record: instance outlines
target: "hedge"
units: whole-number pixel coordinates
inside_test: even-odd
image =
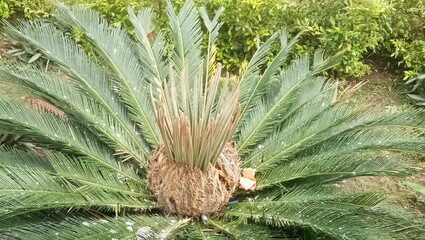
[[[250,59],[256,48],[257,39],[264,41],[274,32],[286,27],[291,36],[300,31],[306,31],[296,49],[295,54],[311,53],[315,48],[322,48],[331,55],[345,49],[342,63],[332,71],[337,77],[356,76],[361,76],[369,72],[370,68],[365,62],[365,56],[371,53],[390,56],[399,63],[401,68],[406,70],[406,77],[411,76],[414,72],[422,70],[425,60],[425,36],[424,27],[425,5],[424,0],[400,0],[396,1],[386,0],[297,0],[194,0],[198,6],[204,5],[212,12],[222,6],[226,9],[221,18],[223,25],[220,37],[217,41],[218,49],[217,57],[227,69],[234,72],[244,64],[244,59]],[[117,26],[121,25],[130,26],[126,9],[128,5],[137,10],[144,7],[152,7],[157,14],[155,20],[157,28],[164,28],[166,18],[164,9],[165,1],[131,0],[116,1],[110,0],[64,0],[69,4],[82,4],[97,10]],[[0,0],[0,17],[7,19],[23,17],[30,18],[45,17],[52,13],[52,5],[50,0]],[[171,0],[177,9],[183,4],[185,0]]]

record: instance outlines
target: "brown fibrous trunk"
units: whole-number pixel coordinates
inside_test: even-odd
[[[238,153],[234,145],[229,142],[224,148],[214,166],[210,164],[208,171],[202,171],[198,168],[193,168],[185,164],[177,163],[169,160],[164,146],[159,146],[151,158],[148,174],[148,186],[157,199],[159,206],[163,208],[167,213],[174,213],[183,216],[198,217],[202,215],[207,215],[221,211],[232,196],[239,184],[240,174],[240,165]]]

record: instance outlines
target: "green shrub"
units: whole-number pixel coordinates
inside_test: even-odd
[[[311,53],[317,48],[322,48],[331,55],[345,49],[342,63],[333,69],[334,74],[340,77],[349,76],[361,76],[369,72],[370,67],[364,63],[365,56],[372,51],[377,51],[381,54],[392,55],[409,74],[420,69],[425,61],[423,52],[425,39],[422,25],[425,14],[425,3],[421,0],[401,0],[397,1],[383,0],[350,0],[342,1],[324,0],[320,1],[312,0],[244,0],[240,1],[220,0],[195,0],[197,6],[204,5],[210,13],[223,5],[226,9],[221,18],[223,25],[221,29],[222,34],[217,40],[218,49],[217,58],[228,69],[233,72],[244,64],[244,59],[250,59],[256,49],[257,39],[265,40],[274,32],[286,27],[290,35],[303,30],[306,32],[298,45],[294,47],[295,54]],[[68,4],[73,3],[82,4],[99,12],[115,26],[121,25],[132,31],[125,7],[130,6],[135,10],[149,6],[156,12],[155,22],[157,28],[162,30],[167,29],[166,20],[167,16],[164,10],[165,1],[131,0],[116,1],[108,0],[65,0]],[[45,17],[51,12],[51,0],[28,1],[2,0],[0,4],[0,9],[5,9],[0,16],[3,18],[24,16],[28,18]],[[180,8],[184,1],[180,0],[172,0],[175,7]],[[279,47],[275,46],[275,53]]]
[[[300,6],[292,8],[292,11],[299,11],[295,25],[308,32],[307,38],[304,43],[308,46],[319,47],[324,48],[328,53],[332,54],[345,49],[346,51],[343,57],[343,62],[335,70],[338,75],[350,75],[359,76],[363,75],[369,71],[369,66],[363,63],[363,54],[376,48],[382,39],[379,20],[388,10],[388,4],[384,1],[361,0],[341,1],[324,0],[317,3],[313,0],[305,0],[298,3]],[[295,14],[290,14],[291,17]]]
[[[32,19],[32,18],[47,17],[49,16],[52,10],[52,1],[46,0],[2,0],[0,3],[0,9],[4,11],[0,11],[0,16],[5,19],[12,17],[16,18],[19,17],[24,17]]]
[[[411,42],[404,41],[399,39],[397,40],[393,40],[392,42],[394,45],[395,50],[393,56],[401,58],[399,62],[401,64],[407,69],[405,72],[405,79],[408,79],[414,77],[416,73],[424,69],[425,61],[425,40],[414,40]]]
[[[198,3],[203,2],[207,2],[206,7],[211,10],[216,9],[221,6],[226,9],[221,16],[222,25],[221,32],[226,34],[221,34],[217,40],[218,49],[217,58],[220,61],[228,68],[237,68],[241,67],[243,60],[251,58],[256,49],[256,44],[257,38],[265,40],[274,32],[280,30],[285,24],[280,22],[279,15],[285,12],[289,1],[274,0],[264,1],[246,0],[237,2],[221,0],[217,1],[211,0],[204,1],[200,0]]]
[[[6,19],[10,17],[14,12],[15,1],[11,0],[1,0],[0,3],[0,18]]]
[[[384,33],[385,40],[383,42],[382,47],[394,57],[397,59],[401,67],[406,70],[405,73],[405,79],[408,79],[414,76],[416,72],[423,71],[425,60],[425,33],[424,29],[425,11],[425,2],[422,0],[398,0],[393,4],[388,16],[384,19],[382,24]]]

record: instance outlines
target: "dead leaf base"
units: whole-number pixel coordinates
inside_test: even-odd
[[[197,168],[192,168],[186,165],[169,161],[164,147],[160,146],[152,157],[150,168],[148,172],[148,186],[157,199],[158,203],[166,212],[173,213],[183,216],[193,216],[198,217],[204,214],[208,215],[212,213],[219,212],[229,200],[235,191],[239,184],[240,172],[240,165],[238,153],[233,145],[228,142],[216,162],[215,166],[210,165],[209,170],[204,172]]]

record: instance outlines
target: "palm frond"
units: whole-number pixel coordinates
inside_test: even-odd
[[[68,38],[51,24],[45,22],[41,21],[24,22],[22,21],[15,27],[8,23],[5,23],[5,32],[10,38],[35,47],[49,59],[58,64],[63,71],[74,80],[75,84],[79,84],[79,89],[85,93],[107,112],[126,133],[132,141],[132,145],[137,146],[137,150],[128,153],[136,158],[141,159],[150,154],[150,148],[142,143],[144,142],[137,133],[128,117],[124,107],[119,101],[118,96],[112,91],[111,78],[103,71],[99,69],[77,45],[77,44]]]
[[[152,81],[160,83],[164,82],[168,74],[168,73],[164,60],[165,58],[166,44],[164,40],[164,35],[162,32],[158,33],[152,43],[148,36],[153,20],[153,16],[152,9],[143,9],[138,12],[137,15],[134,13],[130,7],[128,7],[128,11],[130,18],[130,20],[134,28],[136,37],[138,41],[137,45],[139,49],[140,62],[146,70],[150,72],[149,76],[154,79]],[[157,89],[154,88],[155,91],[160,92],[160,86],[156,86]]]
[[[285,29],[283,29],[280,37],[281,41],[281,49],[264,72],[259,79],[255,80],[250,80],[247,75],[247,79],[242,78],[241,80],[243,85],[251,84],[249,91],[246,91],[248,95],[241,100],[244,106],[241,111],[241,122],[243,123],[247,121],[249,114],[261,99],[266,92],[271,87],[274,82],[278,81],[278,75],[280,71],[282,66],[285,62],[289,53],[293,46],[298,40],[302,33],[301,31],[298,35],[296,35],[288,44],[287,39],[287,34]],[[262,48],[268,48],[269,43],[265,43]],[[273,37],[268,41],[273,41],[275,37]],[[243,88],[241,84],[241,91],[244,91],[244,86]],[[261,53],[260,48],[258,51],[261,57]],[[253,73],[257,72],[259,70],[253,70]],[[255,66],[254,62],[252,68]],[[248,71],[246,74],[250,74]],[[247,81],[249,83],[243,83]]]
[[[146,188],[146,184],[141,179],[138,181],[122,175],[110,169],[103,167],[91,162],[83,161],[80,159],[67,157],[56,152],[55,154],[49,154],[45,156],[55,170],[55,175],[58,177],[77,184],[77,188],[87,188],[83,191],[93,192],[97,189],[103,190],[106,192],[115,192],[120,194],[132,196],[141,201],[148,202],[150,195]],[[130,172],[133,170],[125,166],[121,167]]]
[[[62,4],[57,4],[59,15],[56,17],[63,23],[80,28],[91,41],[94,45],[94,49],[98,52],[104,62],[114,74],[113,80],[119,88],[118,93],[122,98],[130,113],[133,121],[137,122],[146,139],[154,146],[159,142],[159,132],[155,122],[155,117],[151,105],[149,97],[149,84],[152,84],[156,90],[161,86],[160,80],[150,74],[150,71],[146,71],[140,62],[136,51],[137,47],[131,40],[124,29],[110,27],[106,20],[99,16],[99,14],[89,9],[77,8],[70,9]]]
[[[245,113],[253,95],[254,94],[258,94],[256,91],[257,83],[261,79],[260,75],[261,67],[265,63],[266,59],[265,56],[270,50],[272,44],[275,40],[277,38],[277,34],[273,34],[265,43],[260,46],[254,54],[245,70],[239,80],[240,88],[241,96],[240,94],[239,100],[241,107],[244,111],[242,117],[249,113]],[[268,80],[267,78],[263,80]]]
[[[119,163],[112,157],[113,151],[99,141],[99,138],[87,131],[82,131],[81,127],[70,122],[66,122],[56,117],[49,114],[39,112],[15,100],[7,99],[0,99],[0,129],[5,128],[12,132],[25,135],[30,139],[34,140],[40,146],[54,150],[59,150],[72,154],[76,154],[83,157],[89,161],[93,161],[108,168],[113,169],[117,172],[134,179],[139,179],[134,173],[124,171]]]
[[[313,233],[314,238],[351,239],[400,239],[416,232],[424,231],[418,228],[411,228],[411,223],[402,217],[389,213],[382,214],[379,205],[382,199],[381,194],[371,193],[365,193],[350,195],[342,195],[337,193],[332,189],[324,187],[318,187],[310,186],[310,188],[294,189],[278,197],[254,199],[235,204],[224,214],[228,217],[236,217],[240,219],[251,219],[274,226],[283,227],[297,226]]]
[[[83,193],[84,195],[74,191],[71,186],[66,186],[68,183],[59,180],[49,174],[36,169],[20,169],[16,167],[10,169],[6,168],[1,168],[0,176],[2,183],[0,197],[0,221],[4,221],[20,215],[41,210],[63,208],[93,208],[114,210],[119,206],[145,209],[152,206],[129,197],[117,197],[119,194],[110,194],[104,191],[98,191],[92,194]]]
[[[81,159],[72,158],[56,153],[48,153],[42,157],[32,153],[14,150],[0,149],[0,176],[2,183],[0,194],[0,221],[29,212],[33,212],[46,209],[57,208],[90,208],[109,209],[119,212],[121,208],[131,208],[146,209],[154,206],[143,183],[129,178],[119,173],[91,162],[86,162]],[[124,171],[131,171],[130,168]]]
[[[10,168],[14,166],[27,166],[31,169],[41,169],[47,172],[54,172],[54,169],[50,162],[40,155],[11,147],[0,146],[0,157],[1,159],[0,168],[4,168],[6,167]],[[32,160],[27,160],[28,156],[30,156]]]
[[[292,239],[287,237],[287,236],[284,232],[277,229],[268,228],[267,224],[262,224],[256,223],[252,221],[247,221],[243,222],[238,220],[232,220],[213,218],[203,222],[192,223],[177,235],[175,239],[202,240],[208,240],[213,239],[217,240],[224,239],[257,240],[255,239]]]
[[[34,66],[16,62],[9,62],[7,66],[0,66],[0,81],[9,82],[22,87],[24,89],[28,89],[29,93],[52,104],[64,112],[66,116],[78,121],[96,134],[100,134],[103,140],[116,150],[120,150],[126,153],[137,153],[139,150],[125,130],[114,119],[110,117],[106,110],[98,106],[97,102],[88,97],[73,85],[72,82],[60,79],[60,77],[45,73],[40,69]],[[146,165],[145,159],[136,158],[142,165]],[[122,154],[124,159],[128,158],[128,155]]]
[[[274,98],[268,101],[263,101],[263,104],[259,106],[259,111],[254,112],[253,116],[249,116],[250,120],[249,123],[243,125],[241,131],[238,144],[238,150],[243,154],[247,152],[251,146],[256,144],[274,131],[274,126],[280,124],[282,118],[284,119],[291,107],[302,95],[310,91],[313,84],[321,85],[321,80],[313,76],[319,72],[331,66],[336,63],[338,56],[336,56],[323,62],[315,61],[316,65],[310,71],[309,60],[308,56],[304,56],[294,60],[289,69],[283,71],[279,80],[280,89]],[[316,52],[316,55],[315,59],[320,59],[321,52]]]
[[[260,171],[272,168],[278,162],[292,156],[297,156],[298,153],[303,153],[304,155],[315,154],[319,151],[324,152],[331,147],[336,150],[333,146],[327,144],[341,144],[346,146],[346,154],[356,150],[355,146],[359,146],[363,151],[375,149],[380,151],[385,150],[390,150],[403,151],[403,148],[410,152],[422,153],[421,146],[422,137],[420,133],[423,132],[422,120],[418,116],[423,113],[412,110],[402,111],[396,114],[377,113],[373,111],[366,113],[358,112],[354,112],[342,106],[322,109],[316,116],[317,110],[307,110],[296,117],[288,120],[288,125],[283,125],[281,130],[262,143],[261,148],[258,148],[246,158],[246,164],[256,167]],[[374,142],[368,141],[368,138],[373,137],[374,131],[379,131],[375,134],[381,134],[374,137],[379,142]],[[403,134],[401,129],[411,128],[406,134],[406,139],[402,139]],[[384,128],[392,128],[393,133],[385,132]],[[395,132],[395,129],[399,129],[400,140]],[[310,149],[316,149],[315,153],[308,151]],[[315,113],[311,117],[307,112]],[[355,138],[352,137],[354,133],[358,133]],[[394,141],[400,141],[395,145]],[[370,132],[370,134],[360,134]],[[344,145],[344,140],[348,142]],[[381,139],[377,139],[380,135]],[[350,143],[354,143],[350,147]]]
[[[217,21],[224,10],[223,6],[219,8],[212,19],[210,19],[206,10],[205,7],[201,7],[199,10],[201,16],[204,24],[208,32],[208,36],[207,51],[205,58],[205,66],[203,71],[205,76],[203,80],[207,81],[208,77],[213,75],[216,68],[216,51],[215,42],[218,35],[219,28],[223,25]]]
[[[187,219],[181,220],[173,218],[167,218],[159,216],[124,216],[115,218],[107,217],[96,217],[85,214],[76,214],[74,216],[64,213],[57,213],[46,216],[36,215],[19,219],[17,223],[12,226],[4,227],[0,227],[0,234],[6,238],[3,239],[29,239],[40,240],[57,238],[64,239],[124,239],[135,239],[139,240],[158,239],[170,239],[178,231],[184,229],[187,223]],[[175,230],[170,233],[170,229]]]
[[[167,0],[167,6],[166,8],[169,21],[171,45],[168,49],[170,50],[171,54],[169,58],[169,64],[175,69],[176,75],[182,74],[185,63],[188,65],[188,77],[191,83],[197,79],[201,73],[202,69],[201,45],[202,39],[202,32],[199,18],[199,14],[195,7],[194,3],[191,1],[186,1],[177,15],[174,10],[171,2]]]
[[[237,220],[229,221],[225,219],[210,219],[207,223],[217,231],[217,232],[227,236],[231,239],[277,239],[288,239],[284,233],[280,231],[275,229],[271,229],[264,225],[258,223],[247,221]]]
[[[226,235],[218,233],[212,228],[203,223],[192,223],[183,231],[179,233],[177,238],[176,239],[198,240],[225,240],[230,239]]]
[[[257,189],[278,185],[297,180],[302,180],[303,184],[310,182],[326,182],[339,180],[345,178],[364,176],[395,175],[405,173],[408,169],[413,167],[399,161],[389,160],[387,158],[370,154],[358,154],[340,155],[340,153],[335,152],[328,155],[324,154],[316,155],[312,155],[304,158],[288,159],[271,170],[258,176],[257,185]]]

